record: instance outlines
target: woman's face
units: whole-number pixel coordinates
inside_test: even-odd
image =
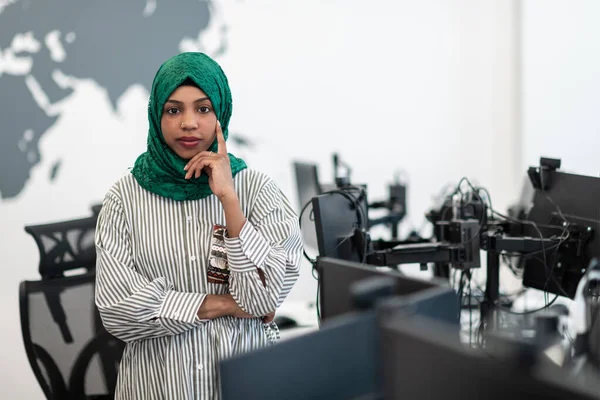
[[[215,139],[217,118],[208,96],[200,89],[194,86],[179,86],[170,96],[164,105],[161,120],[161,128],[165,142],[175,153],[185,160],[189,160],[195,155],[210,148]]]

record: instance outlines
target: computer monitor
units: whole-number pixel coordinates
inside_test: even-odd
[[[317,260],[317,270],[319,275],[320,317],[324,321],[340,315],[359,311],[353,297],[353,290],[358,287],[358,283],[370,278],[391,278],[394,282],[393,294],[399,296],[415,294],[422,292],[435,293],[435,298],[439,301],[438,308],[442,314],[452,316],[451,320],[458,324],[459,304],[458,298],[454,290],[450,288],[447,281],[435,279],[431,280],[422,280],[406,277],[398,271],[350,262],[343,260],[324,257]]]
[[[328,257],[360,262],[364,261],[368,246],[367,232],[368,228],[368,209],[366,191],[363,187],[354,187],[339,189],[316,197],[312,200],[318,247],[320,257]]]
[[[304,207],[314,197],[320,194],[321,192],[318,175],[318,168],[316,164],[297,161],[293,163],[295,172],[299,204],[300,208]]]
[[[293,164],[296,180],[297,190],[299,205],[299,213],[303,210],[306,204],[311,202],[312,198],[321,194],[321,189],[318,176],[318,168],[316,164],[295,161]],[[314,220],[312,217],[312,205],[309,205],[302,215],[301,224],[303,238],[305,246],[309,247],[313,249],[317,249],[317,240]]]
[[[223,360],[220,364],[221,391],[223,400],[253,399],[258,398],[263,400],[278,399],[294,400],[347,399],[381,399],[382,384],[380,345],[377,324],[378,315],[375,308],[361,313],[341,315],[332,319],[317,331],[281,342],[273,346]],[[443,315],[442,309],[435,309],[427,306],[435,303],[438,296],[443,301],[445,293],[436,292],[435,289],[389,298],[402,304],[401,309],[406,316],[419,315],[446,320],[455,317],[455,311],[451,310],[448,315]],[[459,326],[454,325],[454,335],[458,337]]]
[[[518,357],[518,353],[489,355],[482,352],[469,349],[459,342],[454,332],[438,322],[413,316],[409,319],[401,317],[379,318],[380,352],[383,380],[383,399],[423,400],[444,398],[453,399],[526,400],[549,399],[598,400],[598,388],[584,387],[575,384],[568,372],[546,362],[524,362]]]
[[[366,313],[358,316],[347,316],[315,332],[283,341],[273,346],[225,360],[220,363],[221,394],[223,400],[261,399],[266,400],[284,399],[288,400],[353,399],[366,395],[381,387],[378,371],[377,331],[374,313]]]
[[[546,258],[541,251],[529,256],[525,254],[521,257],[520,266],[524,268],[523,285],[573,298],[578,284],[592,258],[600,256],[600,178],[553,171],[549,187],[545,190],[537,187],[533,196],[533,204],[526,216],[527,220],[536,223],[540,232],[533,225],[524,224],[524,235],[539,238],[541,232],[543,237],[565,237],[564,222],[585,232],[589,229],[590,238],[582,248],[551,245],[546,250]]]

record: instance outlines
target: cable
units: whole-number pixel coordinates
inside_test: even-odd
[[[352,202],[353,205],[357,206],[357,214],[359,217],[359,222],[358,220],[359,225],[363,226],[364,222],[368,222],[368,219],[363,210],[360,206],[360,200],[353,196],[349,191],[342,189],[336,189],[322,193],[322,195],[331,194],[338,194],[342,195]],[[351,185],[344,188],[347,189],[354,189],[359,191],[361,199],[365,193],[365,189],[361,187]]]
[[[542,252],[543,258],[543,264],[548,274],[547,280],[544,286],[545,303],[544,307],[536,310],[532,310],[524,312],[516,312],[503,308],[497,304],[493,305],[504,311],[521,315],[534,313],[547,308],[555,302],[560,294],[558,292],[552,301],[548,301],[547,292],[546,288],[550,280],[554,281],[559,291],[568,297],[568,295],[554,276],[553,271],[554,266],[559,247],[568,239],[570,235],[568,231],[570,224],[565,215],[557,204],[552,199],[548,194],[546,198],[557,210],[559,215],[563,221],[563,226],[555,226],[549,225],[546,227],[563,229],[559,237],[559,243],[546,248],[544,242],[544,237],[538,225],[533,221],[522,221],[514,218],[508,217],[494,210],[492,206],[491,197],[487,189],[481,187],[475,188],[467,178],[463,177],[459,182],[457,190],[461,192],[460,187],[463,181],[468,184],[479,201],[483,204],[483,200],[479,194],[480,190],[485,193],[489,204],[489,208],[492,216],[495,214],[510,221],[524,224],[528,224],[532,226],[540,236],[542,250],[528,253],[522,253],[521,256],[526,257]],[[547,253],[550,249],[555,249],[552,259],[552,265],[548,266]]]
[[[306,203],[301,210],[299,217],[299,229],[302,230],[302,218],[304,214],[304,213],[309,205],[312,205],[312,199]],[[313,271],[314,269],[314,264],[316,263],[316,259],[311,259],[306,252],[306,249],[304,245],[303,248],[303,254],[305,258],[306,259],[310,262],[313,267]],[[313,276],[314,278],[314,273]]]
[[[523,315],[532,314],[546,309],[552,305],[558,298],[561,295],[557,294],[556,294],[554,298],[547,304],[542,307],[537,309],[520,312],[513,311],[496,304],[494,307],[503,312],[516,315]]]
[[[563,230],[558,238],[559,242],[546,248],[543,242],[544,238],[538,224],[532,221],[521,220],[506,216],[492,209],[492,212],[508,220],[516,223],[532,225],[540,237],[542,248],[541,250],[525,253],[521,253],[520,256],[526,258],[542,253],[544,257],[544,260],[540,260],[543,264],[546,271],[549,272],[547,280],[544,286],[546,288],[551,278],[563,295],[569,297],[566,292],[553,274],[554,262],[559,248],[570,236],[568,229],[570,227],[570,223],[565,219],[563,226],[547,225],[545,226],[554,229],[562,228]],[[548,266],[546,255],[546,253],[555,248],[552,265]],[[558,206],[550,199],[553,205],[555,205],[560,215],[564,215]],[[546,301],[547,301],[547,294],[545,289],[544,289]]]
[[[318,277],[318,273],[315,277],[316,269],[316,267],[315,269],[313,265],[313,267],[311,273],[314,279],[316,280],[320,279]]]
[[[463,291],[464,283],[465,271],[464,269],[461,273],[459,285],[457,292],[458,301],[459,309],[458,314],[459,322],[461,317],[463,298]]]
[[[319,328],[320,328],[321,324],[320,296],[320,280],[317,279],[317,285],[316,300],[317,320]]]
[[[570,217],[568,218],[589,222],[600,224],[600,220],[590,219],[592,218],[587,218],[571,214],[562,214],[566,217]]]
[[[506,266],[510,269],[514,276],[520,279],[522,279],[522,274],[519,273],[518,269],[514,266],[512,261],[509,257],[515,257],[520,255],[517,255],[509,254],[501,252],[500,255],[502,260]]]
[[[472,275],[469,274],[469,279],[468,283],[469,291],[468,299],[469,311],[469,346],[472,347],[472,338],[473,332],[472,334],[473,322],[473,315],[472,310],[473,308],[471,302],[472,288],[471,281]]]
[[[554,229],[561,229],[565,226],[561,225],[553,225],[536,223],[532,221],[525,220],[521,220],[513,217],[507,216],[495,210],[491,209],[492,213],[501,217],[509,221],[521,224],[534,224],[538,226],[538,227]]]
[[[486,195],[489,205],[489,209],[492,210],[493,210],[492,202],[491,197],[488,190],[487,189],[482,187],[478,187],[477,190],[479,191],[483,191]],[[493,218],[493,214],[492,213],[491,218]]]
[[[466,206],[471,205],[474,211],[476,211],[474,204],[470,203],[464,204],[465,193],[461,190],[461,186],[462,182],[466,182],[473,189],[473,193],[481,204],[485,206],[485,203],[479,195],[477,191],[470,182],[467,177],[463,177],[459,182],[456,187],[453,193],[449,196],[450,198],[456,194],[461,194],[461,215],[462,211]],[[484,225],[486,217],[485,209],[478,221],[479,225],[477,231],[473,234],[471,238],[465,241],[461,241],[458,245],[466,245],[470,243],[479,237]],[[445,221],[445,217],[448,211],[452,207],[447,207],[443,212],[441,218],[442,221]]]
[[[570,225],[567,223],[561,235],[562,236],[566,231],[567,235],[564,240],[561,240],[555,250],[552,258],[552,262],[549,271],[548,276],[544,285],[544,292],[546,293],[549,282],[552,280],[557,284],[557,286],[562,293],[568,297],[568,295],[557,281],[553,273],[554,267],[556,263],[556,258],[558,254],[558,249],[560,248],[560,244],[564,243],[568,239],[569,235],[567,230]],[[547,264],[546,267],[547,269]],[[546,299],[547,301],[547,296]]]

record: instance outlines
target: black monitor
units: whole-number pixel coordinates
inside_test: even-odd
[[[223,400],[261,399],[266,400],[284,399],[289,400],[350,399],[359,398],[372,392],[381,386],[378,370],[377,332],[374,313],[366,313],[359,316],[347,316],[317,331],[281,342],[273,346],[225,360],[220,363],[221,394]]]
[[[363,262],[368,249],[367,233],[368,229],[368,210],[366,192],[365,187],[349,187],[326,193],[316,197],[312,200],[319,255],[323,257],[329,257],[359,262]]]
[[[299,204],[301,208],[309,202],[310,202],[312,198],[320,194],[321,192],[318,175],[318,168],[316,164],[311,163],[297,162],[297,161],[293,163],[295,172],[298,196]]]
[[[454,290],[450,288],[447,281],[439,280],[422,280],[410,278],[403,275],[398,271],[350,262],[343,260],[328,258],[318,258],[317,263],[317,269],[319,276],[320,316],[323,321],[344,314],[358,311],[353,295],[353,289],[357,289],[357,284],[370,278],[392,278],[394,283],[393,294],[398,296],[427,292],[436,293],[436,298],[441,301],[438,306],[441,313],[445,315],[451,315],[454,322],[458,323],[459,304],[457,296]]]
[[[321,194],[321,189],[318,176],[318,169],[316,164],[301,162],[293,162],[295,173],[299,206],[299,213],[303,210],[306,204],[311,202],[312,198]],[[317,237],[316,237],[314,220],[312,217],[312,207],[310,204],[302,215],[301,223],[304,245],[317,250]]]
[[[597,389],[576,385],[568,372],[546,362],[524,362],[517,352],[491,355],[469,349],[459,342],[454,332],[436,321],[412,317],[408,320],[403,316],[397,317],[379,318],[379,327],[383,382],[383,398],[408,400],[451,399],[527,400],[548,399],[599,400]]]
[[[343,315],[332,319],[317,331],[281,342],[273,346],[230,358],[220,363],[220,375],[222,400],[252,399],[259,398],[263,400],[278,399],[294,400],[377,399],[381,399],[382,378],[376,310],[372,310],[361,313]],[[455,310],[450,310],[448,315],[443,315],[444,308],[429,307],[433,304],[442,302],[446,293],[438,293],[435,289],[387,299],[403,304],[400,307],[405,315],[418,315],[446,320],[455,318]],[[458,337],[459,326],[455,325],[453,334]]]
[[[589,238],[581,248],[571,243],[559,246],[553,244],[547,248],[545,260],[541,251],[530,256],[526,254],[521,257],[520,266],[524,268],[523,285],[573,298],[578,284],[592,258],[600,256],[600,178],[596,177],[571,174],[552,170],[544,172],[543,168],[537,169],[531,168],[530,175],[535,191],[533,195],[533,205],[526,215],[526,219],[536,223],[540,232],[532,225],[524,224],[524,235],[534,237],[540,237],[540,233],[547,238],[554,236],[558,238],[565,237],[564,221],[570,225],[570,240],[578,235],[577,230],[581,231],[583,236],[589,234]],[[545,173],[540,180],[540,170]]]

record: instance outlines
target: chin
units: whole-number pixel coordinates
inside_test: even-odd
[[[205,149],[189,149],[191,150],[183,151],[179,150],[181,151],[176,152],[177,155],[183,159],[187,161],[189,160],[201,152],[207,150]]]

